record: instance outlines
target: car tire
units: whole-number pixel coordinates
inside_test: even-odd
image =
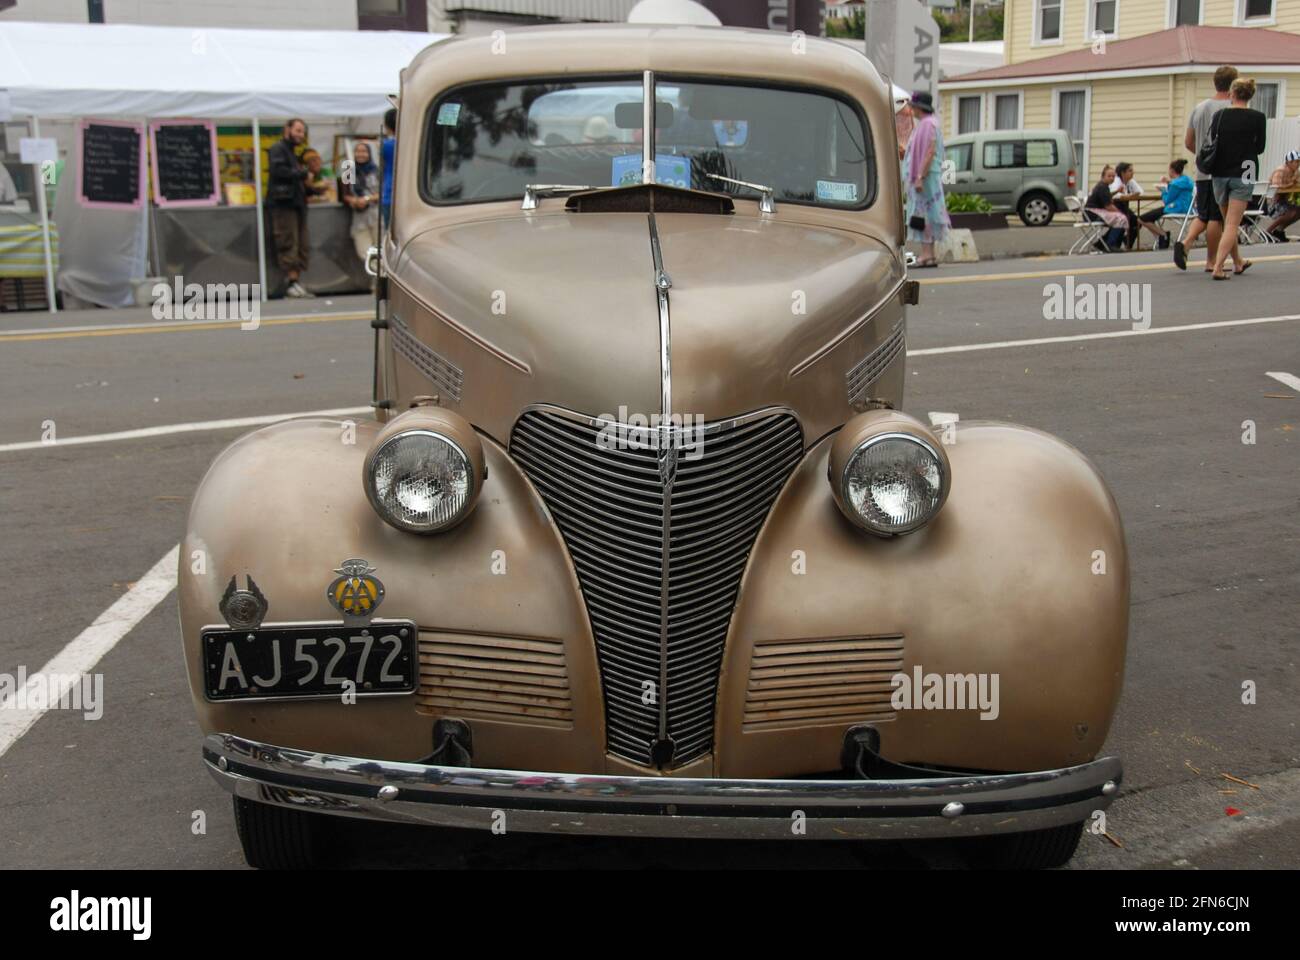
[[[246,861],[253,869],[274,870],[306,869],[316,865],[321,827],[319,815],[287,809],[234,796],[233,801],[236,827]]]
[[[1025,195],[1020,201],[1017,209],[1021,220],[1027,227],[1046,226],[1052,222],[1055,212],[1055,204],[1053,198],[1046,192],[1036,191]]]
[[[1018,870],[1035,870],[1063,866],[1071,859],[1081,838],[1084,822],[1079,822],[1040,830],[974,839],[969,850],[970,857],[980,866],[995,869]]]

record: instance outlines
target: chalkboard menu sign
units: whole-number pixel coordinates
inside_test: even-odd
[[[160,207],[215,205],[219,197],[219,181],[214,128],[210,122],[184,120],[180,121],[157,121],[152,124],[152,166],[155,199]]]
[[[138,207],[142,204],[144,188],[144,163],[143,124],[93,120],[84,120],[79,127],[78,146],[78,197],[82,205],[89,207]]]

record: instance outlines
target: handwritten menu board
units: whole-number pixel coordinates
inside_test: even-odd
[[[152,166],[155,199],[159,207],[180,206],[207,206],[218,204],[220,192],[215,130],[210,122],[184,120],[180,121],[155,121],[152,125]]]
[[[93,120],[82,120],[78,130],[78,199],[82,206],[116,208],[141,206],[145,190],[144,165],[144,125],[139,123]]]

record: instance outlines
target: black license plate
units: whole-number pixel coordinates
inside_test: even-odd
[[[355,627],[333,624],[270,625],[251,630],[205,628],[201,636],[204,661],[205,693],[209,700],[312,698],[401,693],[414,691],[418,672],[415,624],[409,621],[376,621]]]

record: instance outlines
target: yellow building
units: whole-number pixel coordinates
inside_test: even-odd
[[[1269,144],[1260,169],[1269,171],[1285,151],[1300,146],[1300,0],[1005,0],[1004,66],[962,75],[940,85],[943,130],[948,136],[978,130],[1026,128],[1068,129],[1075,144],[1082,191],[1097,180],[1104,165],[1127,160],[1135,165],[1139,181],[1155,183],[1173,158],[1191,158],[1183,143],[1189,114],[1198,101],[1213,95],[1212,73],[1219,65],[1234,64],[1243,76],[1256,78],[1259,93],[1251,104],[1269,117]]]

